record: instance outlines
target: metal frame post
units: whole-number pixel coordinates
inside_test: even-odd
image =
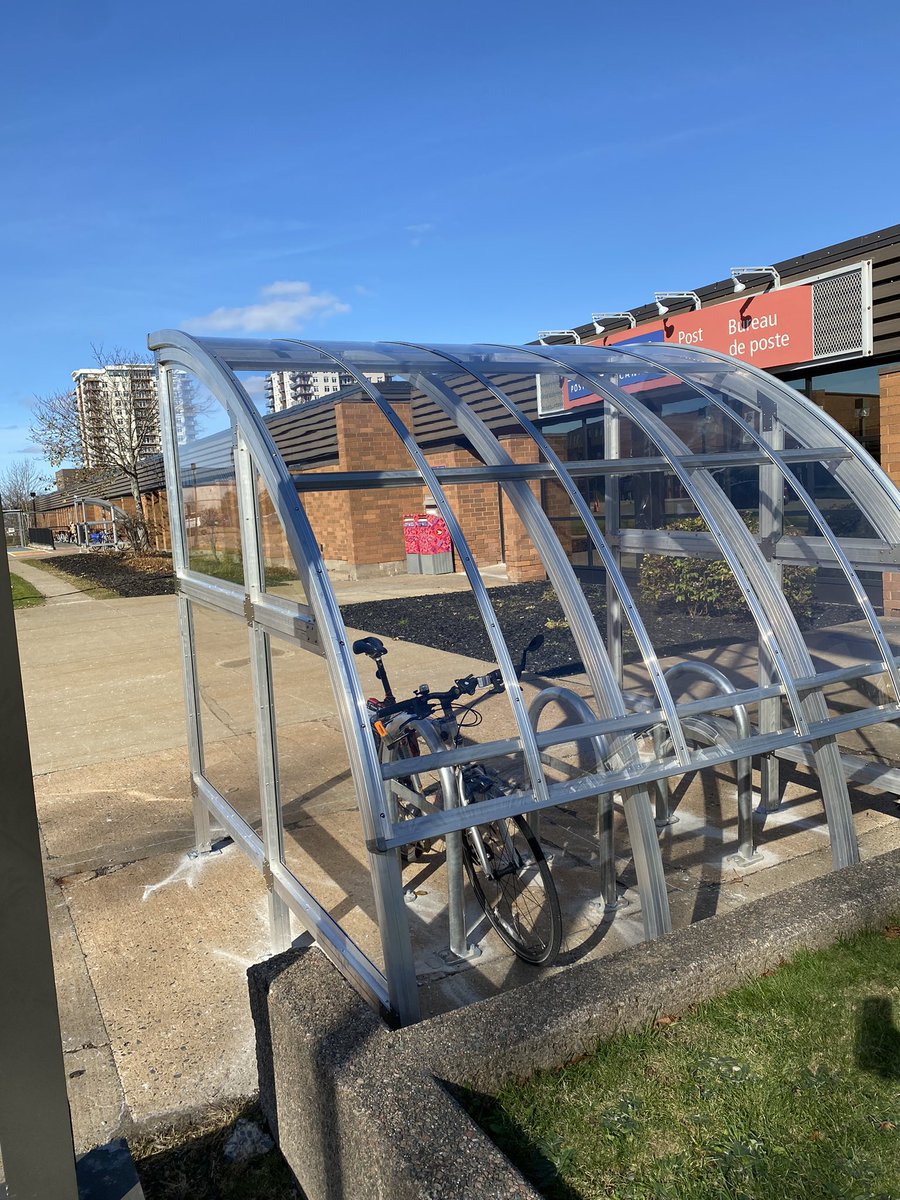
[[[272,665],[268,635],[250,615],[248,621],[249,655],[254,703],[262,837],[266,856],[263,871],[267,889],[270,935],[273,952],[278,953],[288,948],[291,942],[290,909],[273,885],[271,863],[283,861],[283,827],[281,811]],[[240,429],[235,429],[235,465],[244,580],[248,591],[248,612],[253,613],[253,605],[265,590],[265,570],[261,544],[262,537],[259,519],[255,467]]]
[[[196,644],[191,603],[187,596],[180,591],[177,596],[181,643],[189,767],[191,774],[192,805],[195,835],[195,850],[197,854],[209,853],[211,846],[210,812],[198,784],[204,772],[202,727],[200,713],[199,685],[196,667]],[[188,568],[189,560],[176,438],[177,423],[175,419],[171,367],[160,367],[158,375],[158,390],[162,449],[167,485],[167,495],[173,565],[176,577]]]
[[[784,564],[775,558],[774,549],[784,532],[784,478],[775,465],[771,463],[759,466],[759,529],[761,548],[779,588],[783,590]],[[781,763],[775,754],[760,755],[760,803],[763,811],[774,812],[781,804]],[[776,732],[782,725],[782,704],[780,696],[760,700],[757,720],[761,733]],[[776,451],[784,448],[784,431],[775,411],[774,403],[761,406],[761,431]],[[758,641],[758,677],[760,686],[767,686],[776,680],[772,659],[764,640],[760,637]]]
[[[77,1200],[78,1190],[48,922],[45,887],[7,555],[3,553],[0,568],[0,658],[3,684],[0,688],[0,719],[5,734],[0,739],[0,774],[4,782],[4,799],[0,807],[0,911],[3,915],[0,948],[0,1146],[7,1193],[16,1200]]]
[[[607,650],[620,687],[624,684],[622,628],[622,604],[612,580],[607,572],[606,583],[607,613]],[[605,479],[604,519],[606,540],[610,545],[617,567],[621,572],[621,552],[619,541],[621,513],[620,500],[620,481],[618,475],[608,475]],[[604,457],[611,460],[619,460],[621,452],[621,422],[619,414],[609,402],[604,400]]]

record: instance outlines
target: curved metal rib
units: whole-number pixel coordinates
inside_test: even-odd
[[[900,676],[891,648],[858,575],[814,500],[778,452],[772,448],[754,428],[704,385],[669,366],[667,372],[701,394],[716,408],[727,416],[767,457],[790,486],[813,520],[831,549],[844,574],[872,632],[881,653],[885,669],[890,675],[895,695],[900,702]],[[655,359],[632,349],[627,352],[627,358],[636,358],[658,368],[659,364]],[[614,353],[624,353],[616,347],[606,347]]]
[[[485,586],[455,515],[435,474],[416,442],[378,388],[361,372],[343,358],[308,342],[295,339],[297,343],[320,354],[349,373],[375,404],[403,444],[429,490],[445,522],[466,574],[498,663],[521,741],[526,769],[533,794],[541,802],[548,800],[547,786],[540,760],[540,753],[535,742],[515,670]]]
[[[624,608],[655,691],[671,732],[674,750],[679,763],[687,767],[691,756],[682,732],[676,706],[664,677],[655,649],[616,560],[600,531],[587,503],[563,464],[538,429],[487,376],[444,349],[401,343],[437,356],[455,365],[482,384],[514,418],[544,456],[581,517],[588,535],[596,548]],[[423,387],[456,422],[486,461],[498,466],[512,462],[483,421],[442,382],[423,378]],[[582,646],[580,635],[591,628],[593,618],[573,570],[566,559],[565,579],[561,584],[551,575],[563,608],[576,606],[580,611],[571,615],[570,624],[589,674],[601,674],[591,663],[595,655],[596,639],[590,637],[588,646]],[[544,525],[542,541],[558,545],[558,540],[540,504],[527,485],[505,482],[503,486],[539,549],[537,525]],[[604,675],[611,681],[615,692],[619,691],[614,671],[604,663]],[[540,554],[549,574],[552,556],[549,552]]]
[[[748,363],[738,363],[717,351],[681,346],[666,346],[666,351],[699,362],[710,359],[722,362],[728,376],[734,376],[736,367],[757,382],[760,392],[772,398],[779,412],[779,418],[791,434],[811,447],[821,443],[820,430],[826,431],[833,443],[850,452],[850,456],[836,465],[835,475],[853,498],[864,515],[886,540],[895,546],[900,546],[900,492],[884,471],[863,449],[855,438],[826,413],[779,379]],[[738,385],[732,382],[733,395],[758,408],[756,400],[741,393]],[[655,359],[655,364],[662,369],[667,369],[661,359]],[[780,410],[786,410],[791,419],[785,421]]]
[[[569,377],[578,377],[628,415],[659,448],[691,496],[731,568],[757,622],[765,646],[780,677],[801,735],[808,733],[810,724],[827,718],[827,707],[820,691],[814,689],[801,700],[795,682],[806,673],[815,674],[812,659],[792,613],[773,578],[757,543],[709,470],[687,471],[678,460],[689,449],[660,419],[633,399],[568,356],[559,357],[546,351],[505,346],[501,349],[526,354],[555,364]],[[835,867],[857,863],[859,855],[846,781],[834,737],[821,742],[816,751]],[[769,615],[776,619],[784,641],[783,649]],[[744,568],[744,563],[753,574],[753,584]],[[785,652],[791,655],[791,665],[785,657]]]
[[[316,541],[290,475],[266,427],[231,369],[196,341],[178,331],[162,331],[151,344],[162,364],[180,366],[196,375],[222,403],[243,434],[256,467],[282,520],[286,538],[313,612],[323,634],[322,643],[348,751],[366,843],[370,847],[390,830],[383,804],[383,784],[364,699],[348,645],[341,614]],[[370,851],[369,860],[384,957],[388,1002],[404,1024],[418,1020],[419,1012],[414,963],[397,856]]]
[[[775,664],[798,729],[802,733],[808,732],[808,724],[795,680],[813,668],[796,624],[783,596],[769,575],[757,545],[712,476],[706,471],[688,471],[679,461],[680,456],[688,454],[689,448],[658,418],[618,388],[596,375],[552,354],[530,348],[499,346],[504,350],[544,359],[558,367],[568,376],[578,377],[632,420],[658,448],[693,501],[733,573]],[[782,629],[795,644],[799,652],[797,668],[792,671],[785,658],[769,612],[774,612]],[[752,583],[737,552],[740,546],[746,559],[754,563],[756,584],[766,597],[765,604]]]

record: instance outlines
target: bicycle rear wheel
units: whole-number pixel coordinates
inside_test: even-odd
[[[561,915],[557,892],[543,852],[529,825],[522,816],[504,818],[476,828],[483,845],[489,872],[485,873],[472,830],[464,830],[463,855],[466,868],[474,893],[488,920],[506,944],[524,961],[535,964],[548,964],[557,957],[561,940]]]

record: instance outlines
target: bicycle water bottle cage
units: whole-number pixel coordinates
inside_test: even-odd
[[[353,652],[357,655],[364,654],[375,660],[379,659],[387,653],[387,649],[378,637],[370,636],[355,641],[352,646]]]

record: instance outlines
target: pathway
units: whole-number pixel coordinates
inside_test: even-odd
[[[90,601],[94,599],[89,593],[79,590],[74,583],[30,563],[21,555],[14,553],[8,553],[10,571],[32,585],[51,603],[78,603]]]

